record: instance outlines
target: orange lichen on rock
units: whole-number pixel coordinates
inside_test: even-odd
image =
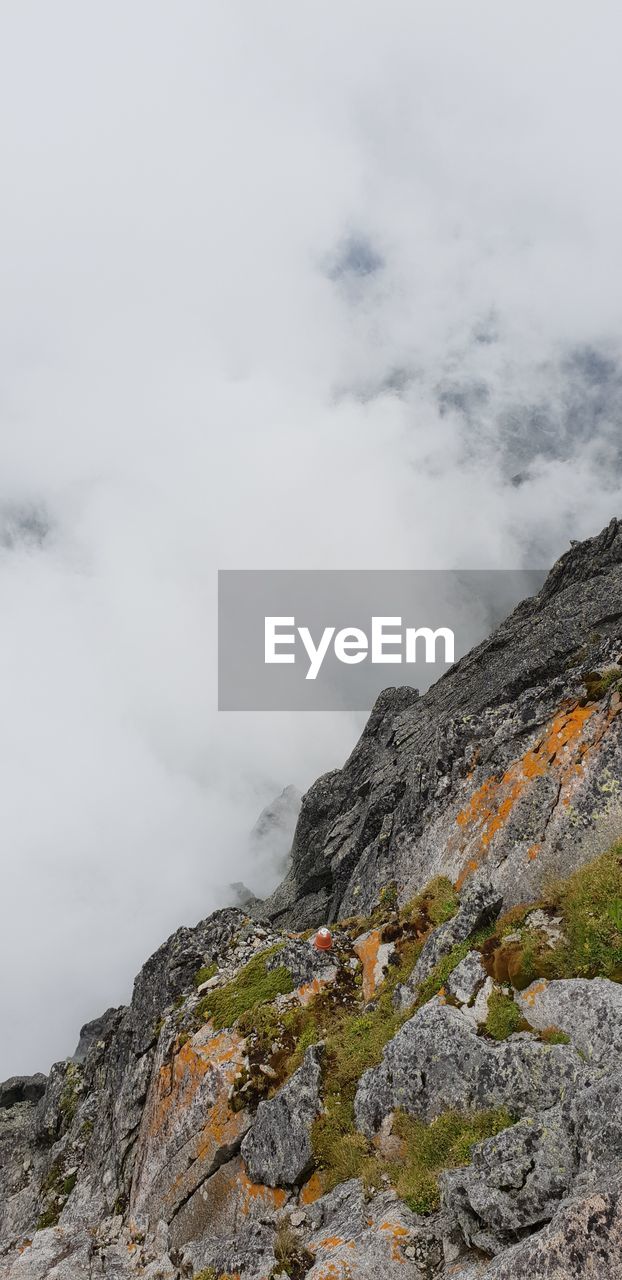
[[[303,1186],[300,1192],[299,1200],[300,1206],[307,1206],[312,1204],[322,1196],[324,1192],[320,1175],[316,1171]]]
[[[224,1031],[214,1035],[209,1025],[181,1047],[174,1056],[171,1063],[166,1063],[160,1068],[156,1088],[156,1097],[150,1110],[149,1131],[153,1136],[165,1134],[178,1126],[180,1113],[190,1107],[208,1075],[216,1075],[221,1083],[220,1093],[231,1086],[244,1065],[244,1040],[234,1032]]]
[[[366,1002],[372,999],[377,985],[377,968],[379,952],[381,941],[381,930],[373,929],[361,936],[353,945],[353,949],[362,964],[363,997]]]
[[[386,1221],[380,1224],[380,1230],[384,1231],[390,1234],[391,1238],[391,1256],[393,1261],[405,1263],[406,1260],[401,1247],[410,1237],[410,1232],[406,1227],[399,1223]]]
[[[244,1168],[239,1173],[237,1190],[240,1198],[239,1208],[243,1216],[248,1216],[255,1204],[267,1208],[277,1210],[282,1208],[286,1201],[288,1193],[285,1189],[269,1187],[264,1184],[258,1184],[251,1181]]]
[[[511,763],[502,776],[494,775],[484,780],[456,816],[456,824],[463,834],[462,849],[474,844],[477,851],[470,850],[470,855],[456,882],[456,887],[460,889],[470,874],[477,869],[484,855],[499,832],[503,830],[517,803],[534,780],[551,773],[560,784],[560,803],[567,805],[574,785],[583,775],[585,757],[600,742],[610,721],[620,708],[611,706],[604,714],[595,704],[584,706],[577,704],[561,710],[551,721],[540,739],[522,757]],[[531,861],[538,856],[541,846],[533,843],[526,854]],[[585,738],[586,727],[594,716],[597,720],[591,725],[589,738]]]
[[[534,1006],[536,997],[544,991],[548,984],[546,979],[542,979],[532,984],[532,985],[528,990],[523,993],[522,998],[523,1003],[530,1007]]]

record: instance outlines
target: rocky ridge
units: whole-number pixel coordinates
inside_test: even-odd
[[[286,879],[269,901],[219,911],[192,929],[180,929],[147,962],[136,981],[130,1007],[110,1010],[82,1029],[77,1052],[44,1076],[17,1078],[0,1085],[0,1280],[197,1279],[300,1280],[365,1280],[380,1273],[415,1278],[622,1277],[622,767],[622,525],[615,520],[602,534],[564,555],[538,594],[421,698],[411,689],[385,690],[346,766],[318,780],[303,799]],[[313,947],[313,929],[330,921],[334,948],[323,955]]]

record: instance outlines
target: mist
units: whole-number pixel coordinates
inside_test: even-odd
[[[216,707],[216,572],[220,568],[540,568],[621,511],[622,459],[621,187],[616,134],[622,106],[619,5],[552,0],[544,7],[492,0],[407,2],[244,0],[134,0],[134,4],[21,0],[0,13],[0,609],[0,828],[2,859],[0,914],[0,1076],[43,1069],[73,1051],[81,1023],[129,997],[134,973],[170,932],[231,900],[231,881],[268,893],[282,862],[248,838],[260,810],[289,784],[301,790],[348,755],[362,726],[360,716],[218,713]]]

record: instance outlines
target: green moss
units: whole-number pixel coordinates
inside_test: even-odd
[[[600,701],[610,690],[622,688],[622,671],[618,665],[606,668],[602,671],[590,672],[584,678],[584,683],[586,690],[586,702]]]
[[[41,1214],[36,1225],[36,1230],[43,1230],[55,1226],[58,1222],[62,1206],[58,1204],[51,1204]]]
[[[195,973],[193,981],[196,988],[200,987],[205,982],[216,975],[218,971],[218,964],[214,961],[208,965],[202,967]]]
[[[551,887],[550,900],[563,917],[565,938],[552,953],[551,961],[552,977],[588,977],[603,976],[618,981],[622,981],[622,841],[609,851],[579,869],[567,879]]]
[[[386,911],[395,911],[398,901],[398,892],[396,883],[393,881],[382,888],[380,895],[379,906]]]
[[[74,1172],[64,1179],[61,1186],[61,1193],[63,1197],[68,1198],[76,1185],[77,1177],[77,1172]]]
[[[505,1040],[512,1034],[527,1027],[519,1008],[512,997],[497,991],[492,991],[488,1003],[488,1014],[485,1026],[486,1033],[496,1040]]]
[[[59,1103],[64,1128],[70,1128],[77,1111],[81,1089],[81,1074],[77,1064],[68,1061],[66,1068],[64,1084]]]
[[[211,1266],[203,1269],[198,1273],[194,1273],[193,1280],[219,1280],[216,1271]]]
[[[241,1016],[274,999],[279,995],[289,993],[294,989],[290,973],[283,965],[268,970],[268,960],[279,950],[278,946],[263,952],[252,959],[231,982],[206,994],[196,1008],[196,1016],[201,1020],[211,1018],[215,1029],[233,1026]]]
[[[425,926],[435,927],[451,918],[457,912],[459,905],[459,899],[454,886],[447,877],[439,876],[430,882],[425,889],[407,904],[403,910],[403,918],[415,920]]]

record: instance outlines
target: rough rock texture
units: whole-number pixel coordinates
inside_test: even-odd
[[[251,1130],[242,1143],[242,1152],[249,1175],[253,1181],[273,1187],[292,1186],[301,1182],[312,1164],[311,1127],[320,1109],[321,1060],[322,1052],[319,1046],[308,1048],[301,1066],[282,1089],[269,1101],[260,1102]]]
[[[508,1106],[519,1114],[554,1106],[569,1088],[575,1087],[585,1078],[586,1069],[580,1056],[569,1046],[543,1044],[526,1035],[516,1035],[501,1043],[491,1042],[478,1035],[471,1020],[461,1011],[436,999],[422,1007],[398,1032],[385,1048],[381,1066],[369,1070],[362,1076],[355,1099],[355,1111],[358,1129],[370,1137],[378,1130],[385,1116],[398,1107],[415,1116],[429,1121],[446,1109],[458,1110],[481,1109]]]
[[[320,778],[304,796],[293,845],[291,872],[262,910],[272,919],[302,928],[371,908],[383,885],[394,879],[404,902],[439,872],[463,883],[482,865],[508,905],[536,897],[545,877],[566,872],[609,846],[619,832],[622,813],[619,785],[621,771],[620,698],[582,706],[584,674],[619,658],[622,614],[622,524],[614,520],[600,535],[571,549],[556,564],[538,595],[522,603],[490,637],[457,664],[420,699],[413,689],[387,689],[379,698],[361,738],[344,767]]]
[[[410,979],[397,989],[396,1002],[400,1008],[407,1008],[415,1002],[420,986],[441,959],[450,953],[454,946],[470,937],[476,930],[497,916],[504,900],[502,894],[485,880],[469,885],[462,898],[458,913],[432,933],[426,942]]]
[[[15,1078],[0,1086],[0,1280],[190,1280],[204,1269],[241,1279],[349,1280],[395,1274],[410,1280],[508,1280],[622,1277],[622,986],[605,978],[537,981],[521,992],[506,991],[531,1029],[494,1041],[485,1023],[490,1000],[504,996],[476,935],[500,909],[536,901],[550,876],[566,876],[622,837],[622,524],[615,520],[602,534],[561,557],[537,597],[521,604],[499,629],[420,698],[413,689],[388,689],[379,697],[359,742],[344,767],[318,780],[303,799],[285,881],[267,903],[222,910],[192,928],[181,928],[149,959],[136,980],[129,1008],[111,1009],[83,1027],[75,1056],[53,1065],[47,1077]],[[518,1122],[462,1155],[469,1163],[443,1169],[441,1207],[419,1217],[397,1196],[391,1161],[403,1155],[396,1108],[426,1123],[447,1110],[465,1112],[506,1106]],[[344,1123],[342,1183],[330,1191],[310,1134],[318,1115],[325,1124]],[[459,910],[437,928],[408,902],[439,874],[450,878],[459,893]],[[275,811],[263,815],[254,838],[269,861],[275,825],[285,846],[299,797],[287,788]],[[413,1012],[423,982],[458,943],[463,957],[439,993]],[[548,949],[557,947],[565,924],[546,909],[532,912],[527,921]],[[331,1094],[342,1017],[353,1074]],[[335,948],[323,956],[300,930],[332,922]],[[297,1035],[310,1047],[295,1073]],[[350,1162],[363,1161],[364,1183],[351,1176]],[[323,1028],[330,1013],[334,1041]]]
[[[515,1240],[518,1233],[551,1220],[563,1197],[571,1191],[576,1165],[574,1136],[565,1120],[560,1105],[539,1116],[523,1118],[518,1124],[475,1148],[471,1166],[443,1174],[444,1202],[457,1217],[467,1244],[495,1254]]]
[[[446,994],[462,1004],[469,1004],[476,996],[485,983],[487,975],[480,953],[472,950],[456,967],[450,975],[445,984]]]
[[[524,1017],[531,1026],[540,1029],[556,1026],[566,1033],[589,1062],[597,1065],[606,1064],[614,1057],[622,1054],[622,986],[609,980],[596,978],[592,980],[572,979],[547,982],[543,980],[535,982],[516,997]]]

